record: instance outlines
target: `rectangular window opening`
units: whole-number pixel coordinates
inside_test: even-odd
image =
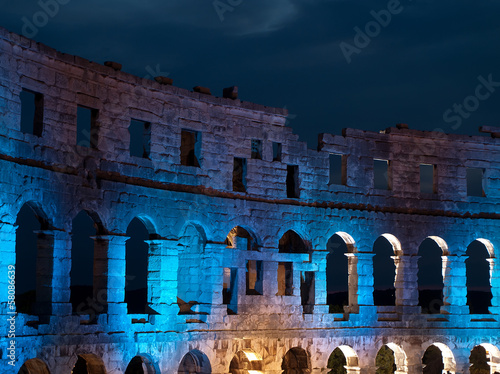
[[[130,155],[135,157],[148,158],[150,157],[151,126],[152,125],[148,122],[132,119],[129,127],[130,141]]]
[[[246,169],[247,167],[245,158],[240,158],[234,157],[233,174],[233,191],[238,192],[246,192]]]
[[[257,139],[252,139],[251,142],[251,158],[254,159],[262,159],[262,141]]]
[[[280,143],[274,142],[272,143],[273,147],[273,161],[281,161],[282,159],[282,144]]]
[[[262,261],[252,260],[247,260],[246,265],[246,295],[263,295],[263,268]]]
[[[197,131],[183,129],[181,132],[181,144],[180,148],[181,156],[181,165],[188,166],[200,167],[201,153],[201,133]]]
[[[313,313],[315,298],[315,273],[310,271],[301,272],[301,303],[303,307],[303,314],[311,314]]]
[[[28,90],[23,88],[20,94],[21,106],[21,124],[20,128],[22,132],[35,135],[39,137],[42,135],[43,127],[43,117],[44,103],[43,94]]]
[[[480,168],[467,168],[466,172],[467,186],[467,196],[486,197],[483,185],[484,173],[484,169]]]
[[[228,314],[237,314],[238,295],[237,294],[237,268],[227,268],[227,267],[223,269],[223,288],[222,292],[223,300],[223,304],[228,306],[227,307]]]
[[[435,165],[427,164],[420,164],[420,192],[423,193],[431,193],[429,194],[437,193],[437,189],[435,177]]]
[[[277,296],[293,296],[293,262],[278,262],[278,291]]]
[[[287,195],[288,198],[299,198],[300,194],[299,188],[298,173],[298,166],[296,165],[287,165],[287,175],[286,179]]]
[[[373,169],[374,179],[374,189],[389,190],[392,188],[391,183],[391,174],[390,161],[386,160],[374,159]]]
[[[335,154],[329,154],[329,184],[343,185],[347,185],[347,175],[346,168],[347,164],[345,155]]]
[[[77,145],[90,148],[97,148],[98,138],[98,128],[97,124],[98,110],[78,105],[77,110]]]

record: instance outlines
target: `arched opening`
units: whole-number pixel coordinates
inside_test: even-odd
[[[279,253],[310,253],[310,249],[306,242],[293,230],[289,230],[280,238],[278,247],[279,249]]]
[[[373,292],[374,305],[379,306],[394,306],[396,302],[395,293],[395,286],[396,268],[393,256],[395,256],[394,247],[386,237],[382,236],[375,241],[373,249],[374,254],[373,261],[374,294]]]
[[[228,247],[242,249],[240,250],[259,251],[259,245],[257,240],[255,236],[244,228],[240,226],[236,226],[229,232],[225,240],[225,243]]]
[[[148,294],[147,290],[148,260],[149,245],[146,241],[150,239],[152,235],[143,219],[137,217],[132,220],[127,228],[126,234],[129,238],[126,242],[126,273],[125,300],[129,314],[142,314],[148,312]]]
[[[86,211],[82,211],[72,220],[72,236],[70,286],[70,300],[72,307],[74,313],[78,313],[84,306],[89,304],[89,300],[93,300],[94,272],[94,241],[93,237],[99,234],[99,225]]]
[[[467,279],[466,283],[467,289],[467,303],[471,314],[488,314],[489,312],[488,308],[491,304],[492,294],[490,280],[490,265],[488,261],[490,255],[485,244],[478,240],[474,240],[468,247],[466,253],[468,257],[465,262],[466,266],[466,275]]]
[[[107,374],[102,360],[98,357],[92,354],[82,354],[77,356],[77,360],[72,370],[71,374]]]
[[[471,374],[491,374],[491,368],[488,361],[487,352],[483,346],[479,345],[473,348],[470,355],[469,359],[470,363],[470,367],[469,370]]]
[[[335,233],[327,242],[327,249],[328,253],[327,258],[326,272],[327,288],[327,305],[329,305],[329,313],[344,313],[344,306],[349,305],[349,268],[348,257],[345,255],[349,252],[345,240]]]
[[[203,304],[210,304],[210,299],[211,295],[204,280],[204,272],[203,256],[205,241],[204,235],[200,228],[192,224],[187,224],[181,235],[179,243],[179,258],[178,277],[177,300],[179,308],[179,314],[191,314],[195,313],[191,308],[196,305]]]
[[[439,374],[443,373],[444,365],[442,353],[440,349],[434,345],[432,345],[427,348],[422,358],[423,370],[423,374]]]
[[[243,351],[238,351],[230,362],[229,373],[234,374],[253,374],[262,373],[263,367],[262,362],[262,358],[252,350],[241,350]]]
[[[53,238],[43,233],[48,227],[48,222],[43,213],[34,203],[27,203],[22,206],[19,212],[15,223],[18,227],[16,231],[16,296],[16,312],[35,315],[36,314],[50,314],[51,301],[52,297],[51,293],[52,287],[44,287],[52,284],[53,254]],[[42,308],[42,303],[46,305]]]
[[[30,359],[25,362],[23,364],[18,372],[18,374],[50,374],[46,364],[41,360],[37,358],[33,358],[35,359]]]
[[[142,355],[138,355],[133,357],[128,365],[126,369],[125,374],[159,374],[159,371],[155,370],[155,365],[152,363],[150,358]]]
[[[377,354],[375,362],[376,366],[376,374],[392,374],[396,372],[397,368],[395,358],[394,351],[390,349],[387,345],[383,345],[380,349]]]
[[[303,374],[310,373],[309,360],[307,353],[304,349],[297,347],[290,349],[285,355],[282,362],[282,366],[283,374]]]
[[[442,271],[442,260],[443,250],[433,239],[427,238],[420,244],[418,252],[418,273],[417,275],[418,279],[419,305],[423,313],[432,314],[440,313],[440,309],[443,304],[443,291],[444,285]]]
[[[182,359],[178,370],[178,374],[211,374],[211,367],[210,362],[208,358],[205,354],[198,350],[191,350]]]
[[[327,368],[331,370],[327,374],[348,374],[348,368],[353,370],[349,372],[359,372],[358,362],[358,358],[356,353],[351,347],[344,345],[338,347],[333,351],[328,360]]]

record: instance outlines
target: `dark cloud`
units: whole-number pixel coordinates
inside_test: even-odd
[[[272,106],[287,107],[294,116],[288,124],[314,148],[318,132],[340,133],[341,127],[355,127],[378,131],[399,122],[409,123],[412,128],[476,134],[478,125],[498,125],[500,92],[495,92],[455,129],[443,120],[443,113],[455,103],[461,103],[469,95],[473,95],[479,77],[491,75],[500,82],[499,24],[496,18],[500,11],[500,3],[493,1],[440,0],[401,0],[402,12],[392,15],[390,22],[348,63],[340,48],[340,42],[354,44],[355,27],[362,29],[374,18],[371,12],[387,9],[388,1],[361,0],[357,1],[299,0],[220,0],[232,9],[217,13],[212,0],[86,1],[71,0],[37,32],[35,39],[65,52],[79,55],[95,61],[115,60],[124,64],[124,70],[144,77],[156,70],[171,76],[177,86],[188,88],[198,85],[208,86],[219,96],[224,86],[235,84],[239,86],[241,99]],[[22,17],[32,18],[41,8],[37,1],[1,2],[0,25],[21,34],[23,25]]]

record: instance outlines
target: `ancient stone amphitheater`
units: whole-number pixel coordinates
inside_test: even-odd
[[[224,91],[223,97],[214,97],[203,86],[190,91],[172,86],[168,78],[145,79],[122,72],[116,63],[99,64],[58,51],[0,28],[0,232],[1,372],[38,374],[201,373],[493,373],[500,370],[500,265],[496,258],[500,243],[500,129],[484,128],[475,136],[449,135],[439,132],[414,131],[401,123],[378,133],[346,128],[341,135],[320,134],[316,151],[308,148],[286,125],[287,111],[239,101],[235,87]],[[75,216],[90,220],[92,232],[78,245]],[[432,297],[426,299],[425,277],[439,278]],[[90,280],[90,292],[83,283],[77,296],[77,274]],[[129,226],[136,225],[145,235],[141,236]],[[379,279],[390,279],[385,288]],[[31,216],[30,224],[19,216]]]

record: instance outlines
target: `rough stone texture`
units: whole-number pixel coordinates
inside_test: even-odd
[[[321,134],[317,150],[310,150],[285,126],[286,110],[202,94],[148,80],[57,51],[0,28],[0,298],[2,311],[1,372],[17,372],[23,363],[34,372],[43,372],[44,362],[52,374],[69,373],[79,357],[86,360],[89,373],[123,373],[135,355],[153,372],[176,373],[181,362],[194,362],[216,373],[229,373],[231,360],[243,362],[250,356],[250,369],[280,374],[285,355],[292,348],[311,373],[327,373],[328,356],[339,346],[347,359],[348,372],[374,373],[376,352],[385,344],[394,351],[398,372],[420,373],[424,351],[433,343],[442,351],[446,371],[468,373],[470,351],[481,343],[488,351],[492,373],[500,362],[500,293],[499,266],[495,251],[500,247],[500,144],[498,139],[391,128],[379,133],[348,129],[341,135]],[[16,216],[26,202],[48,223],[39,234],[41,301],[38,316],[17,314],[15,369],[8,365],[7,266],[15,263]],[[92,213],[103,229],[95,239],[95,268],[93,308],[98,315],[97,324],[86,324],[87,315],[72,315],[69,300],[71,257],[71,221],[82,209]],[[128,315],[124,301],[126,228],[134,217],[139,217],[149,230],[148,302],[156,314]],[[442,247],[445,303],[439,315],[420,314],[416,292],[416,255],[421,241],[430,236]],[[493,297],[489,315],[471,315],[465,301],[465,252],[468,245],[480,237],[489,246]],[[348,243],[351,301],[344,314],[328,313],[326,302],[326,248],[329,238],[337,233]],[[396,307],[373,307],[372,247],[382,233],[393,244],[396,267]],[[43,136],[20,132],[21,88],[44,94]],[[95,149],[76,145],[76,104],[98,109],[98,143]],[[132,118],[151,123],[150,159],[130,156],[128,127]],[[181,165],[180,149],[182,128],[201,133],[200,167]],[[263,295],[245,295],[245,260],[263,261]],[[223,304],[224,268],[237,269],[237,315],[228,315],[228,306]],[[373,158],[391,160],[392,190],[384,191],[373,188]],[[304,314],[300,293],[300,271],[315,272],[314,312]],[[484,168],[486,197],[466,196],[466,167]],[[347,185],[329,185],[329,153],[346,155]],[[279,253],[278,241],[289,229],[298,233],[312,251],[308,253]],[[437,165],[437,194],[420,194],[419,167],[421,163]],[[277,296],[279,262],[293,262],[293,296]],[[232,192],[233,157],[246,158],[246,192]],[[287,165],[298,165],[300,198],[287,198],[286,177]],[[236,225],[245,228],[256,241],[258,250],[248,250],[246,239],[237,237],[229,246],[225,239]],[[177,296],[198,302],[189,314],[179,314]],[[262,140],[262,159],[251,159],[251,139]],[[273,161],[272,141],[282,144],[282,161]]]

